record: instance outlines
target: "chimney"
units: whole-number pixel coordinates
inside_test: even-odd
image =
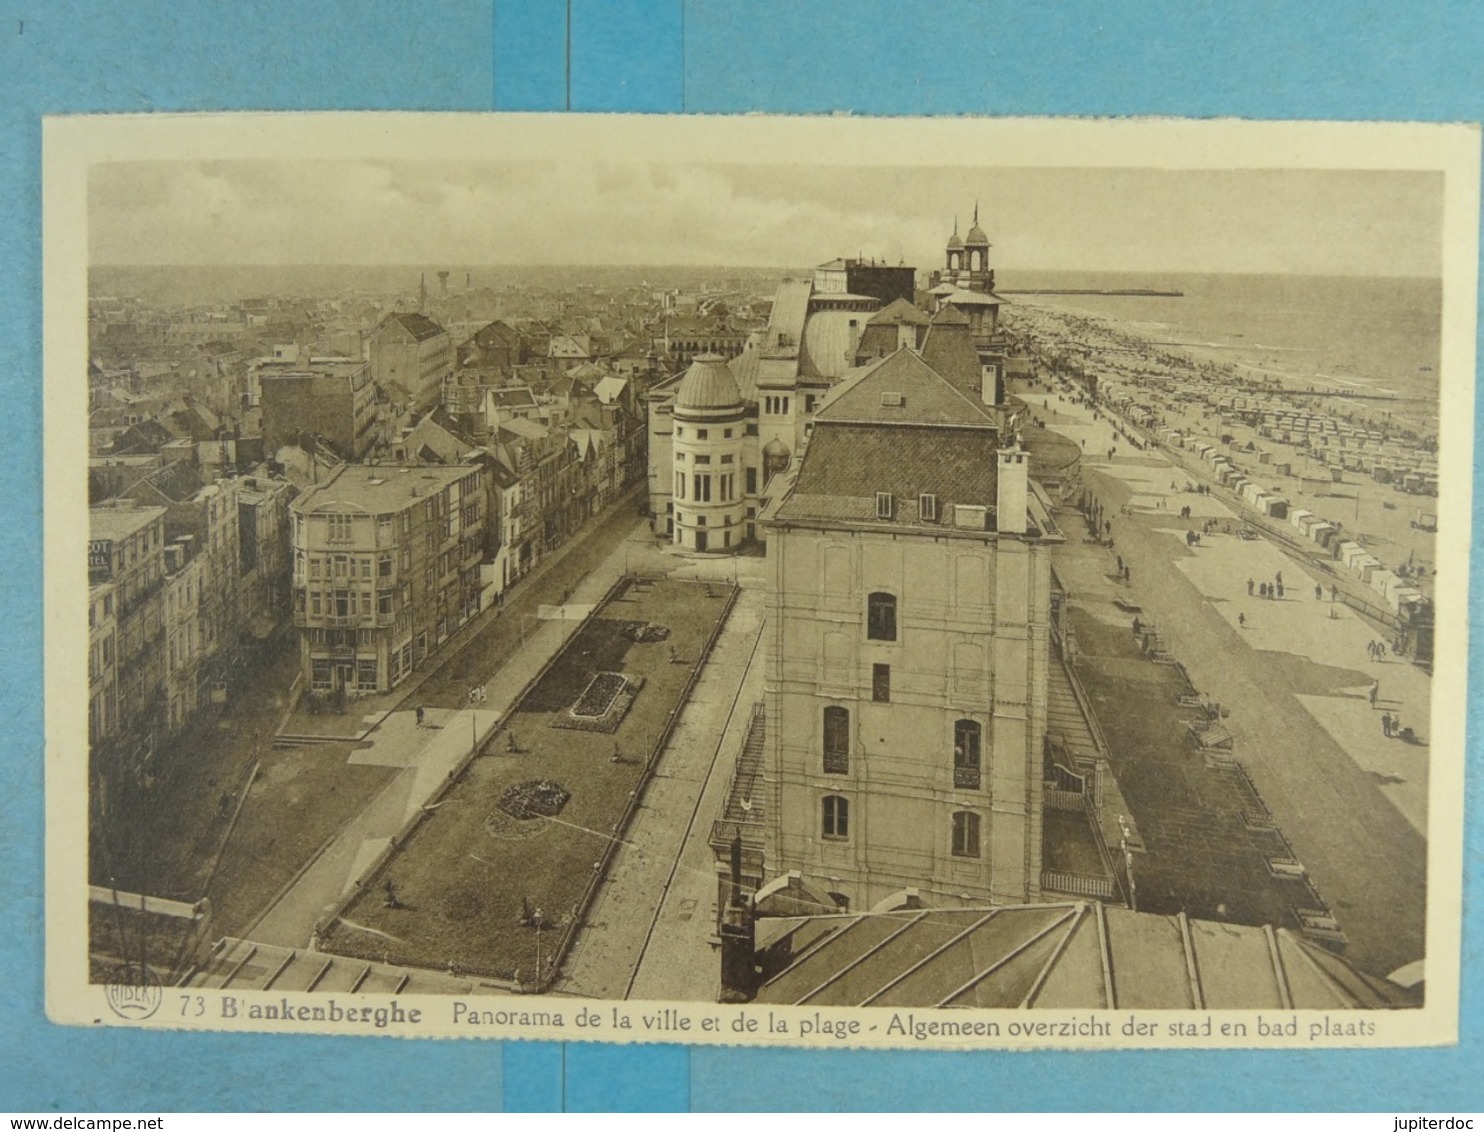
[[[1027,525],[1028,470],[1026,453],[1017,445],[1000,449],[997,454],[996,517],[996,529],[1001,533],[1025,534]]]
[[[730,846],[730,900],[720,927],[721,949],[721,993],[718,1000],[725,1003],[749,1002],[755,997],[757,985],[755,930],[755,911],[750,897],[742,895],[741,884],[742,844],[740,833],[734,836]]]
[[[1000,370],[999,366],[992,363],[985,363],[981,361],[981,401],[988,406],[998,406],[1002,401],[999,377]]]

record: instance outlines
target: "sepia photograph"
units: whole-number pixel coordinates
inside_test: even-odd
[[[189,1028],[922,1048],[1441,1044],[1457,1034],[1479,138],[1466,128],[1278,123],[204,114],[48,120],[45,141],[46,282],[48,1011],[56,1021]]]

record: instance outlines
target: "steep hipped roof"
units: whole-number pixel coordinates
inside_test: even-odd
[[[923,342],[922,353],[924,361],[966,395],[978,400],[982,384],[981,365],[970,328],[962,319],[952,320],[939,317],[929,329]]]
[[[775,971],[757,994],[757,1002],[818,1006],[947,1007],[1081,1009],[1375,1009],[1409,1004],[1400,989],[1363,975],[1336,956],[1289,930],[1200,921],[1085,902],[936,910],[912,909],[865,915],[833,915],[758,922],[770,937],[764,967]]]
[[[880,325],[885,324],[894,325],[905,323],[916,326],[924,326],[929,324],[930,320],[927,314],[902,297],[898,297],[876,314],[869,321],[868,325]]]
[[[415,340],[422,341],[444,333],[444,328],[421,313],[398,313],[388,315],[388,322],[394,321],[401,325]]]
[[[815,424],[792,492],[775,513],[780,520],[817,520],[888,525],[951,525],[955,504],[992,508],[995,504],[997,432],[990,429],[949,426],[890,426],[878,424]],[[921,494],[935,495],[939,511],[935,519],[918,514],[918,501]],[[890,493],[895,500],[890,518],[878,517],[876,493]]]
[[[850,373],[833,389],[815,415],[816,425],[833,421],[873,422],[894,425],[923,424],[992,427],[997,423],[989,408],[959,388],[914,351],[905,348]]]

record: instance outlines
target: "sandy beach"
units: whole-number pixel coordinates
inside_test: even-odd
[[[1123,407],[1131,424],[1148,429],[1147,440],[1159,427],[1218,446],[1269,494],[1287,501],[1290,511],[1307,510],[1333,523],[1392,571],[1403,570],[1412,586],[1430,597],[1435,564],[1436,431],[1420,422],[1424,415],[1436,422],[1436,402],[1368,400],[1321,394],[1324,383],[1379,394],[1382,390],[1353,378],[1308,378],[1292,369],[1232,357],[1241,347],[1176,344],[1167,326],[1134,320],[1118,322],[1018,303],[1005,320],[1038,374],[1092,375],[1104,405]],[[1395,403],[1426,410],[1404,418],[1388,409]],[[1033,413],[1038,403],[1034,381],[1023,396]]]

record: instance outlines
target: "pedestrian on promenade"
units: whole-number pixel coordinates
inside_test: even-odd
[[[416,725],[421,728],[424,724],[425,714],[425,708],[420,704],[415,710]]]
[[[1316,600],[1322,600],[1323,593],[1323,589],[1321,584],[1316,583],[1315,588],[1315,594]]]
[[[1121,575],[1123,572],[1123,561],[1120,555],[1116,555],[1117,573]]]
[[[1392,717],[1389,713],[1382,712],[1381,722],[1384,736],[1390,738],[1392,734],[1392,728],[1393,724]]]
[[[1275,573],[1275,581],[1278,587],[1281,589],[1282,583],[1282,576],[1281,571]]]
[[[1379,691],[1379,682],[1374,680],[1368,691],[1368,698],[1372,708],[1376,707]]]
[[[1280,579],[1275,584],[1276,597],[1280,599],[1284,597],[1284,588]]]
[[[1240,627],[1244,628],[1246,623],[1245,616],[1243,613],[1239,613],[1238,622]]]
[[[1247,590],[1248,596],[1253,596],[1255,585],[1255,581],[1250,577],[1247,581]]]
[[[1337,600],[1338,591],[1337,584],[1331,584],[1331,601],[1333,602]]]

